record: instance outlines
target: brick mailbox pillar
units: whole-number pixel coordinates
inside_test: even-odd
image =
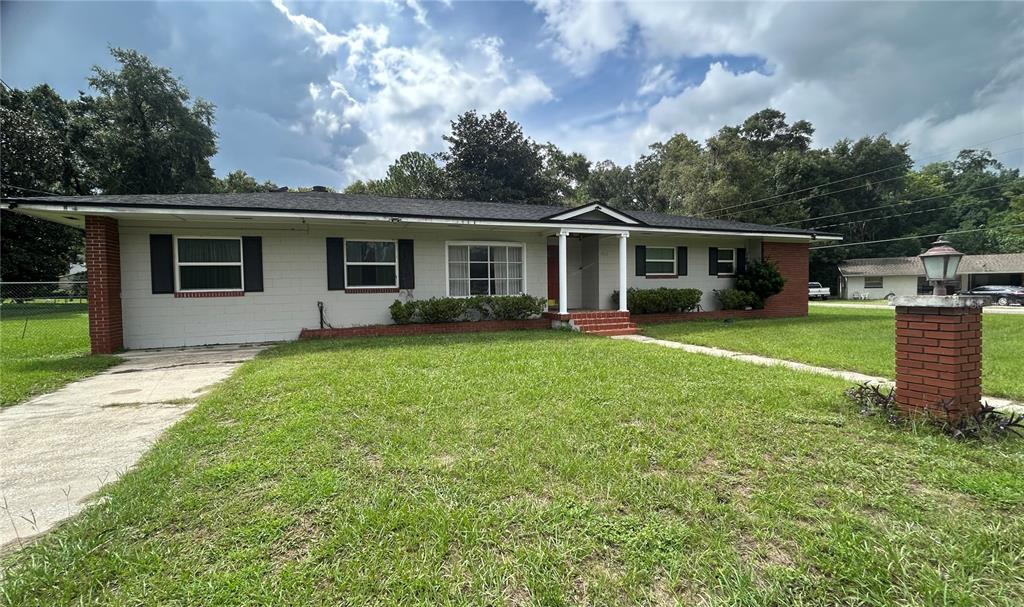
[[[945,418],[947,405],[953,418],[976,413],[981,403],[981,308],[988,303],[986,297],[944,296],[896,297],[896,405],[907,415],[929,415]]]

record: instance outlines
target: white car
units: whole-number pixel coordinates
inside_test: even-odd
[[[819,282],[808,282],[809,292],[809,300],[819,299],[826,300],[831,296],[830,288],[824,287]]]

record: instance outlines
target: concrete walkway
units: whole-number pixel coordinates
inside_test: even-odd
[[[814,307],[824,307],[854,309],[872,309],[876,310],[883,309],[892,311],[896,308],[887,304],[859,303],[841,303],[819,302],[809,302],[809,306]],[[987,306],[983,308],[983,313],[1000,314],[1015,314],[1024,315],[1024,306]]]
[[[764,366],[780,366],[799,371],[834,377],[857,384],[866,383],[889,386],[894,385],[894,381],[887,378],[867,375],[855,372],[816,366],[793,361],[737,352],[718,348],[695,345],[653,338],[641,335],[614,336],[610,339],[627,340],[656,345],[693,353],[732,359]],[[984,400],[994,407],[1024,413],[1024,403],[996,397],[983,396]]]
[[[69,384],[57,391],[0,411],[0,553],[19,548],[27,540],[82,510],[101,487],[117,478],[135,464],[163,432],[190,411],[196,399],[233,372],[243,362],[255,356],[264,346],[222,346],[202,348],[138,351],[121,354],[126,361],[90,378]]]

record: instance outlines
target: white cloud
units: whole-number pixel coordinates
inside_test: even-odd
[[[631,162],[648,144],[680,131],[702,139],[726,124],[734,124],[761,108],[772,106],[786,112],[791,119],[808,119],[816,126],[816,143],[827,146],[840,138],[883,133],[911,141],[914,156],[947,152],[1024,129],[1024,14],[1015,3],[891,3],[866,6],[857,2],[794,4],[766,3],[687,3],[636,2],[595,6],[572,0],[534,0],[535,8],[544,15],[554,55],[576,74],[585,75],[596,69],[607,54],[639,53],[653,67],[643,78],[635,94],[647,104],[646,113],[609,122],[606,129],[581,130],[581,137],[613,137],[629,145],[607,146],[585,142],[574,146],[570,132],[557,141],[569,147],[611,148],[614,161]],[[677,60],[728,56],[756,57],[764,68],[739,74],[718,60],[712,61],[701,81],[679,92],[666,82]]]
[[[644,74],[639,88],[636,93],[641,96],[662,93],[669,93],[674,91],[678,85],[675,79],[675,75],[670,69],[666,69],[663,64],[659,63],[650,69]]]
[[[433,151],[439,149],[451,119],[460,113],[472,109],[484,112],[501,108],[514,112],[551,99],[552,91],[536,74],[520,70],[502,53],[503,41],[496,37],[479,37],[468,42],[462,57],[453,60],[435,41],[418,46],[389,45],[387,27],[361,24],[342,34],[334,34],[320,22],[307,16],[294,14],[279,6],[290,22],[315,40],[323,51],[321,40],[341,41],[332,47],[338,56],[338,68],[321,83],[310,83],[307,130],[344,148],[338,157],[338,168],[348,179],[380,177],[388,164],[401,154],[410,150]]]
[[[603,54],[618,48],[628,40],[629,30],[621,5],[608,2],[580,2],[573,0],[538,0],[534,2],[538,11],[544,13],[547,26],[553,35],[552,42],[556,57],[575,73],[581,75],[589,73]]]

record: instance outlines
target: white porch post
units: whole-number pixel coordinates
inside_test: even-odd
[[[567,314],[567,238],[568,232],[562,229],[558,234],[559,260],[558,258],[559,268],[559,314]]]
[[[624,312],[628,311],[627,304],[627,245],[628,233],[619,233],[619,311]]]

